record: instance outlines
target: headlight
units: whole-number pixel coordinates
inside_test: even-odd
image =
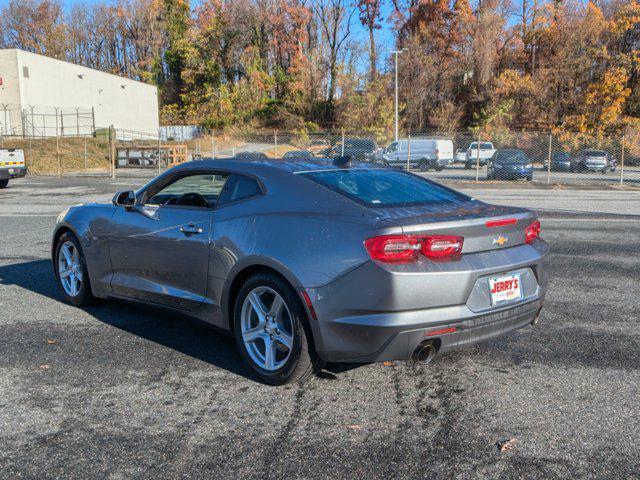
[[[526,165],[525,168],[526,169],[528,169],[533,168],[533,164],[530,163]]]

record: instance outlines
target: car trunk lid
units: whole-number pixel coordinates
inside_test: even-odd
[[[447,204],[441,203],[430,205],[377,209],[379,218],[393,222],[401,228],[403,234],[414,235],[452,235],[464,237],[463,254],[513,247],[525,243],[525,229],[537,218],[534,212],[524,209],[486,204],[475,199],[468,202]]]

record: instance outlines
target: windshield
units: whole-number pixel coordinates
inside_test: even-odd
[[[459,203],[469,201],[468,197],[431,182],[418,176],[397,170],[377,169],[343,169],[337,170],[303,172],[302,175],[362,204],[372,207],[391,207],[446,203]]]
[[[568,160],[569,158],[569,153],[565,152],[557,152],[552,154],[552,159],[561,161]]]
[[[602,151],[592,150],[588,150],[584,152],[584,155],[587,156],[602,157],[606,156],[606,152]]]
[[[502,164],[519,164],[528,163],[528,160],[522,151],[498,151],[495,156],[494,162]]]

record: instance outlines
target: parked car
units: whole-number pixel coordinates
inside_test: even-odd
[[[460,149],[460,148],[456,150],[454,161],[456,163],[465,163],[466,159],[466,154],[467,150],[465,149]]]
[[[522,178],[531,181],[533,176],[533,163],[521,149],[498,149],[487,165],[487,179],[492,179],[506,180]]]
[[[312,139],[307,150],[311,152],[315,156],[324,156],[325,154],[331,147],[330,143],[324,139]]]
[[[410,167],[416,167],[423,171],[426,171],[432,168],[439,171],[442,170],[453,162],[453,144],[452,140],[442,139],[432,139],[416,138],[414,139],[400,139],[386,147],[382,155],[382,159],[385,164],[396,167],[406,167],[408,158]]]
[[[63,299],[75,306],[87,305],[94,297],[132,300],[181,312],[209,323],[233,335],[245,364],[264,382],[277,385],[305,379],[325,361],[366,362],[410,359],[429,360],[436,354],[496,337],[536,322],[547,290],[548,246],[540,237],[540,223],[533,212],[525,209],[487,204],[408,172],[373,165],[367,162],[336,163],[319,160],[299,164],[272,159],[258,162],[236,158],[183,163],[153,179],[137,191],[118,191],[110,204],[87,204],[70,207],[59,215],[52,236],[52,262]]]
[[[335,158],[343,156],[348,156],[355,161],[374,160],[375,154],[378,147],[374,140],[365,138],[346,138],[344,142],[344,149],[341,141],[327,151],[326,154],[329,158]]]
[[[285,153],[283,156],[284,159],[300,159],[305,160],[314,158],[314,156],[310,151],[304,150],[293,150]]]
[[[0,149],[0,189],[7,188],[10,179],[20,178],[26,176],[27,172],[23,150],[19,149]]]
[[[478,163],[482,166],[486,165],[493,156],[495,152],[495,148],[491,142],[480,142],[478,149],[478,142],[472,142],[466,152],[465,168],[468,169],[474,168]]]
[[[559,152],[553,152],[551,156],[551,170],[556,171],[572,171],[572,162],[571,157],[569,153],[564,151]]]
[[[572,170],[582,172],[594,171],[604,173],[615,170],[617,166],[615,159],[611,158],[607,152],[602,150],[586,149],[579,152],[572,163]]]
[[[266,154],[262,152],[252,151],[248,151],[244,152],[239,152],[235,154],[234,159],[243,160],[264,160],[270,158]]]

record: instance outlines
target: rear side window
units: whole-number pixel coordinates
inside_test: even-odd
[[[394,207],[444,203],[457,203],[469,201],[468,197],[431,182],[418,176],[398,170],[376,169],[343,169],[334,170],[303,172],[299,174],[304,176],[353,200],[370,207]]]
[[[262,194],[262,189],[258,181],[254,178],[238,174],[232,174],[226,185],[220,200],[219,204],[222,205],[254,197]]]

